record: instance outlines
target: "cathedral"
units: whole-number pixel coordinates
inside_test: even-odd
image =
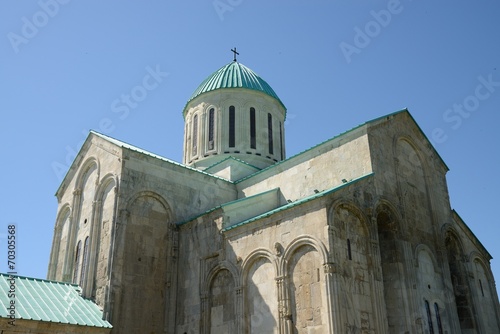
[[[95,306],[103,322],[94,321],[90,333],[269,334],[380,333],[491,334],[500,333],[500,305],[490,265],[491,256],[450,204],[446,180],[447,166],[408,111],[403,110],[369,121],[291,157],[286,157],[285,131],[286,107],[265,79],[235,59],[206,78],[188,99],[183,111],[185,121],[183,162],[179,163],[116,139],[91,131],[57,191],[58,208],[47,278],[40,285],[59,284],[78,289],[78,295]]]

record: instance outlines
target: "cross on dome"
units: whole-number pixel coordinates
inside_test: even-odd
[[[235,61],[236,63],[237,59],[236,56],[240,54],[236,51],[236,47],[233,47],[235,48],[230,50],[234,53],[234,57],[233,61]]]

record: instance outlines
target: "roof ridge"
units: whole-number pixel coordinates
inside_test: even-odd
[[[160,155],[138,147],[134,145],[128,143],[114,138],[100,133],[92,130],[90,132],[121,147],[140,153],[147,155],[152,157],[186,169],[206,175],[228,182],[233,184],[233,182],[218,176],[203,171],[186,165],[175,161]]]

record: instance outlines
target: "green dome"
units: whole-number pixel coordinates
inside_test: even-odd
[[[187,103],[189,102],[201,94],[219,89],[228,88],[243,88],[260,91],[276,99],[286,109],[282,102],[274,91],[267,82],[250,69],[237,61],[232,61],[232,62],[224,66],[212,74],[203,81],[190,97]]]

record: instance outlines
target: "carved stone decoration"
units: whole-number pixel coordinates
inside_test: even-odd
[[[327,274],[333,274],[337,272],[337,264],[333,263],[326,263],[323,265],[324,273]]]
[[[276,242],[274,246],[275,250],[275,252],[276,256],[280,257],[283,253],[283,246],[278,242]]]

